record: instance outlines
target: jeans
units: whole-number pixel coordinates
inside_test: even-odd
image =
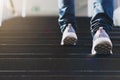
[[[113,0],[93,0],[93,5],[92,3],[93,7],[93,15],[90,22],[91,26],[90,25],[91,33],[93,34],[94,36],[94,34],[99,27],[103,27],[106,31],[106,32],[110,33],[108,32],[112,29],[113,23]],[[58,0],[59,13],[59,17],[58,21],[60,26],[61,32],[63,32],[68,24],[69,23],[71,23],[74,29],[76,30],[77,24],[76,26],[75,15],[75,11],[74,0]]]

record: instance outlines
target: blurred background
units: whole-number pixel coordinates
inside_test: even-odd
[[[29,16],[58,16],[58,11],[57,0],[0,0],[0,22],[3,22],[4,20],[12,18],[18,16],[24,17]],[[89,4],[93,1],[91,0],[75,0],[76,8],[76,16],[87,16],[91,17],[92,13],[91,11],[92,7],[91,9],[91,4]],[[115,15],[116,13],[115,17],[116,17],[114,21],[116,21],[116,23],[114,24],[119,25],[120,25],[119,22],[120,24],[120,22],[117,21],[118,19],[118,15],[120,12],[119,8],[120,2],[120,0],[114,0],[115,8]],[[117,17],[117,20],[116,19]]]

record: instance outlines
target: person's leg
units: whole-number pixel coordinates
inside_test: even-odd
[[[75,15],[75,11],[74,0],[58,0],[59,13],[59,17],[58,21],[60,26],[61,32],[64,32],[65,29],[68,24],[71,23],[74,29],[76,30],[76,26]]]
[[[91,31],[93,38],[93,43],[92,54],[100,53],[101,54],[105,54],[112,53],[112,43],[110,39],[108,33],[109,35],[109,32],[111,29],[113,25],[113,0],[94,0],[93,5],[93,13],[94,11],[93,15],[94,14],[91,20]]]
[[[75,45],[77,40],[77,36],[75,32],[76,30],[76,26],[75,15],[75,11],[74,0],[58,0],[59,13],[59,17],[58,21],[60,26],[61,31],[63,34],[61,42],[61,45]]]
[[[91,31],[93,35],[94,35],[94,34],[100,26],[104,27],[105,30],[109,33],[109,32],[111,29],[113,25],[113,1],[115,0],[94,0],[93,3],[93,16],[91,20]]]

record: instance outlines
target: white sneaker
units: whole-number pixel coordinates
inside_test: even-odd
[[[108,35],[103,28],[104,27],[100,27],[98,31],[96,33],[93,38],[93,44],[92,51],[92,55],[101,54],[106,54],[104,55],[111,54],[112,54],[112,43]]]
[[[63,33],[61,43],[61,45],[76,45],[77,40],[77,36],[74,29],[73,28],[71,24],[68,24],[68,25]]]

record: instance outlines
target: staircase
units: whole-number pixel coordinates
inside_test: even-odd
[[[3,80],[120,80],[120,32],[120,28],[116,27],[114,27],[112,32],[110,34],[114,47],[113,50],[114,55],[106,56],[91,56],[92,39],[89,28],[89,23],[90,19],[86,17],[76,17],[78,26],[77,33],[79,39],[77,45],[78,46],[60,46],[61,36],[62,36],[60,32],[59,27],[57,20],[57,17],[32,17],[22,18],[18,17],[18,18],[11,19],[4,22],[3,26],[0,29],[0,79]]]

